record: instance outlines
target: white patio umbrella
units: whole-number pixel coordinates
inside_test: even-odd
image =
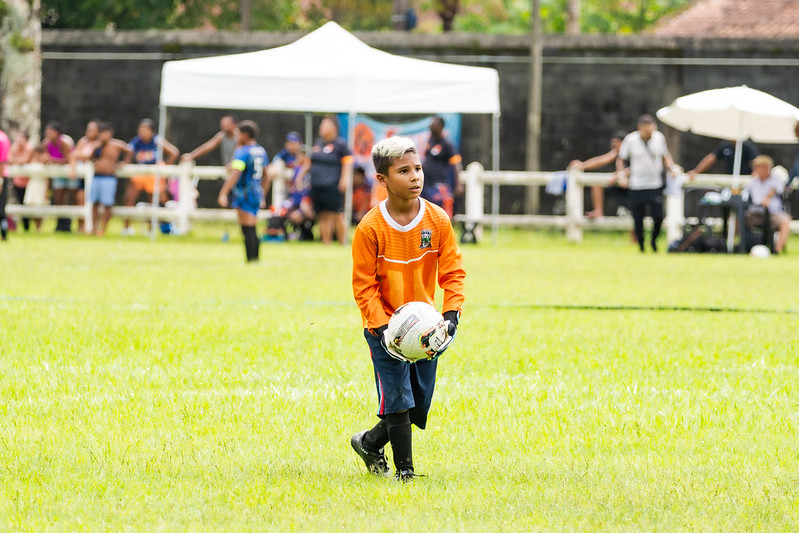
[[[715,89],[698,92],[677,98],[672,104],[657,111],[657,116],[662,122],[679,130],[722,139],[735,140],[736,146],[734,170],[733,174],[736,178],[740,175],[741,147],[742,142],[748,139],[762,143],[790,144],[797,142],[795,127],[799,118],[799,108],[767,93],[744,86]]]
[[[701,135],[736,141],[736,147],[734,157],[733,188],[737,188],[740,174],[742,151],[742,143],[748,139],[762,143],[789,144],[797,142],[796,127],[799,117],[799,108],[767,93],[743,85],[741,86],[715,89],[698,92],[677,98],[672,104],[657,111],[657,117],[666,124],[682,131],[688,131]],[[728,249],[732,248],[733,228],[731,223],[728,238]]]

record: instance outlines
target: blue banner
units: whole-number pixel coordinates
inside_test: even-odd
[[[398,135],[409,137],[414,140],[421,159],[424,159],[424,154],[430,135],[429,126],[433,116],[410,122],[400,123],[390,123],[382,122],[361,114],[355,115],[354,138],[354,143],[349,143],[349,115],[341,112],[338,116],[340,127],[340,134],[352,147],[355,165],[364,168],[367,177],[370,181],[374,180],[375,171],[371,158],[371,149],[376,142],[389,137]],[[459,152],[461,132],[461,115],[457,113],[445,113],[439,115],[445,122],[445,135]]]

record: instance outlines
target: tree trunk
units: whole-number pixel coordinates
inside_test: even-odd
[[[566,33],[572,35],[576,35],[581,33],[581,0],[568,0],[566,26]]]
[[[392,28],[396,31],[405,31],[407,28],[407,14],[409,7],[409,0],[392,0]]]
[[[444,32],[451,32],[453,28],[453,23],[459,7],[459,0],[439,0],[439,8],[438,13],[442,21],[442,28]]]
[[[40,8],[40,0],[5,0],[7,11],[2,21],[2,31],[0,35],[0,48],[2,52],[2,72],[0,76],[0,128],[7,132],[13,129],[26,130],[33,141],[38,141],[40,129],[41,93],[41,25],[38,15]]]
[[[251,6],[251,0],[240,0],[240,4],[241,26],[242,31],[251,31],[251,15],[252,11]]]
[[[540,171],[541,108],[542,104],[542,43],[543,37],[540,13],[540,0],[531,0],[530,56],[530,70],[528,108],[526,160],[527,171]],[[540,194],[539,187],[527,187],[525,213],[539,213]]]

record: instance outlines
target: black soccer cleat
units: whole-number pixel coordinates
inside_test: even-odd
[[[390,470],[384,452],[384,448],[375,451],[368,449],[364,446],[363,441],[367,431],[361,431],[351,437],[351,444],[356,453],[361,457],[370,473],[380,476],[389,476]]]

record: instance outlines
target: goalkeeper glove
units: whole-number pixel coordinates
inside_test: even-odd
[[[459,317],[459,311],[447,311],[442,315],[445,320],[445,324],[447,328],[447,333],[448,337],[441,348],[432,359],[435,359],[442,355],[450,345],[454,339],[457,328]]]
[[[387,329],[388,325],[384,325],[370,330],[375,336],[379,337],[380,343],[386,352],[393,358],[406,363],[411,363],[413,362],[392,348],[391,339],[388,338]]]
[[[459,319],[459,311],[447,311],[443,313],[443,317],[446,322],[448,330],[448,335],[453,338],[456,332]]]

